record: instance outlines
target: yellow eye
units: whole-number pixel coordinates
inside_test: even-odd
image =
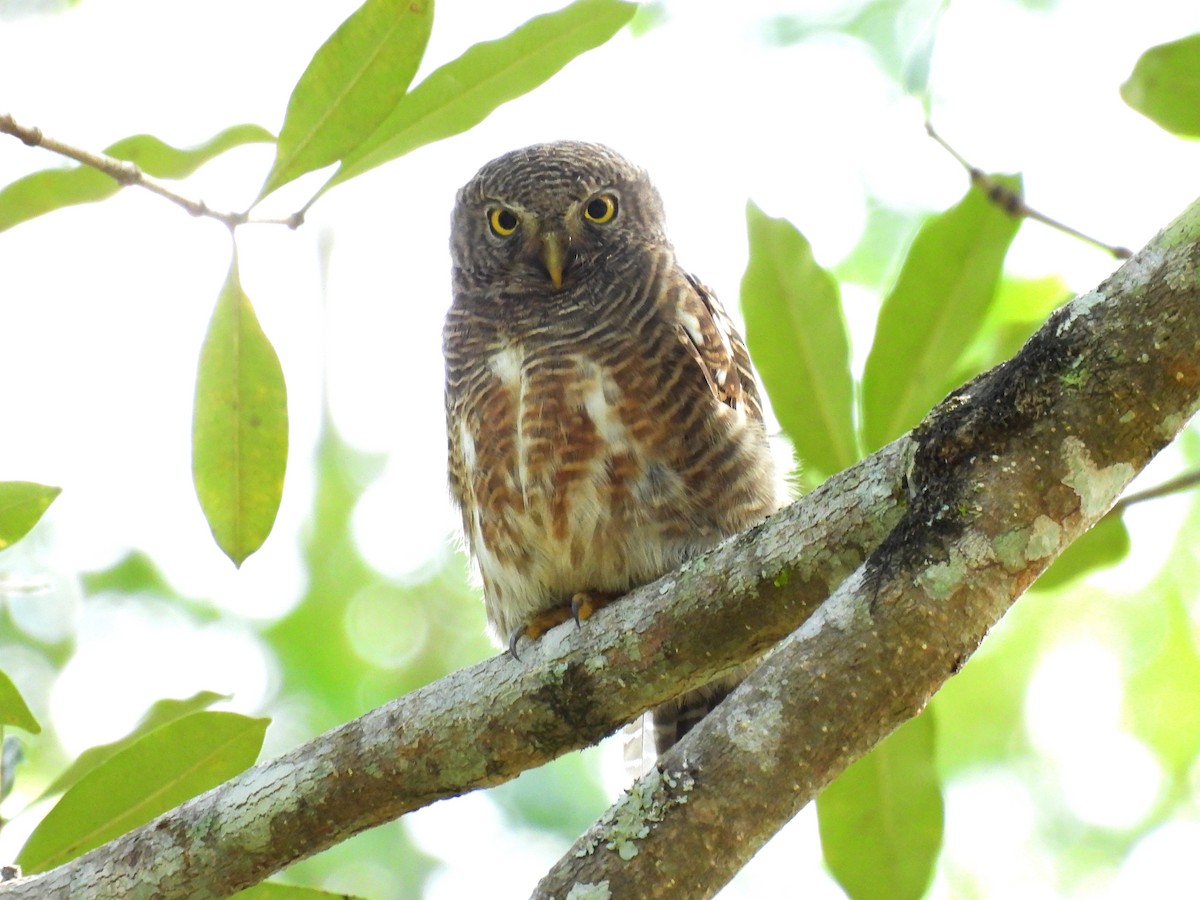
[[[501,207],[496,207],[488,211],[488,222],[493,233],[501,237],[506,237],[514,233],[519,224],[519,217],[511,210]]]
[[[587,220],[597,224],[604,224],[612,220],[617,212],[617,198],[610,194],[601,194],[590,200],[584,208],[584,216]]]

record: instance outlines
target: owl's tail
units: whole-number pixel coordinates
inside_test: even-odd
[[[622,732],[624,763],[627,776],[631,782],[648,773],[655,764],[657,757],[653,741],[654,728],[652,713],[646,712],[625,726]]]
[[[710,683],[695,691],[689,692],[654,709],[652,716],[655,751],[660,755],[678,742],[731,692],[735,689],[745,675],[740,674],[736,677],[724,678]]]
[[[680,740],[731,692],[748,673],[748,668],[735,675],[720,679],[659,706],[628,724],[623,731],[623,748],[626,770],[631,778],[637,778],[647,773],[655,764],[657,758]]]

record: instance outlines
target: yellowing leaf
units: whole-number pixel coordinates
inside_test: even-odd
[[[288,423],[285,382],[277,355],[260,326],[253,309],[239,282],[236,255],[212,316],[200,355],[193,422],[193,479],[200,504],[218,545],[237,566],[259,548],[270,532],[279,507],[287,461]]]

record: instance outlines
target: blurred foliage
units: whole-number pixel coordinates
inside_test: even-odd
[[[221,612],[210,600],[184,596],[167,580],[155,562],[142,551],[132,550],[106,569],[80,572],[79,579],[84,595],[91,598],[101,597],[107,593],[148,598],[152,601],[166,601],[185,610],[197,624],[212,622],[220,618]]]
[[[14,683],[4,672],[0,670],[0,734],[5,726],[13,726],[34,734],[41,732],[41,727]]]
[[[776,414],[802,460],[812,456],[819,477],[857,461],[862,446],[874,450],[916,425],[928,410],[960,382],[949,378],[978,338],[999,293],[1003,259],[1020,223],[988,200],[982,191],[973,187],[958,205],[925,221],[918,230],[893,285],[882,304],[859,392],[859,416],[854,417],[849,353],[835,279],[816,264],[803,237],[786,222],[768,219],[751,206],[749,221],[750,260],[742,286],[751,354],[762,372]],[[825,860],[843,888],[854,897],[919,896],[930,882],[941,847],[942,797],[935,771],[933,710],[928,710],[845,772],[817,801]],[[1014,307],[1029,305],[1023,293],[1012,291],[1008,302]],[[980,370],[1001,360],[975,354]],[[804,308],[801,299],[824,310]]]
[[[267,881],[233,895],[240,900],[358,900],[357,896],[338,892],[337,893],[272,881]]]
[[[902,211],[887,206],[868,196],[866,222],[862,233],[853,249],[832,270],[840,282],[851,282],[880,290],[893,281],[905,254],[925,216],[914,211]]]
[[[1150,118],[1163,128],[1179,136],[1200,137],[1200,32],[1185,38],[1149,49],[1140,57],[1127,81],[1120,88],[1122,98],[1133,108]]]
[[[937,23],[947,4],[946,0],[870,0],[857,4],[843,4],[830,11],[785,13],[765,19],[761,28],[762,40],[769,46],[786,46],[803,42],[831,32],[856,38],[868,47],[880,67],[908,91],[918,95],[924,93]]]
[[[818,809],[820,832],[827,865],[850,896],[867,900],[903,900],[922,897],[933,876],[933,862],[942,847],[943,810],[940,786],[934,760],[935,725],[933,716],[922,715],[910,720],[882,741],[871,753],[855,762],[822,793]]]
[[[807,485],[858,459],[844,448],[877,448],[916,425],[946,394],[972,377],[1012,356],[1069,292],[1057,277],[1028,280],[1003,277],[1003,260],[1020,224],[974,187],[958,205],[921,222],[902,260],[896,250],[914,228],[912,219],[877,206],[870,211],[866,237],[841,266],[846,276],[886,291],[859,389],[852,391],[837,282],[814,262],[806,240],[786,221],[768,219],[751,206],[748,224],[750,258],[741,289],[748,341],[780,423],[802,460],[814,463],[804,474]],[[1041,650],[1035,639],[1009,639],[1004,654],[986,653],[966,667],[969,673],[994,672],[994,677],[953,679],[926,711],[845,772],[817,801],[825,863],[849,895],[856,898],[920,896],[929,884],[941,849],[942,801],[933,736],[935,715],[951,720],[936,730],[954,738],[942,741],[942,770],[1004,762],[1029,751],[1022,739],[1024,683]],[[1114,512],[1072,545],[1038,581],[1035,596],[1077,583],[1082,576],[1125,559],[1132,541],[1119,512]],[[1160,708],[1140,722],[1170,722],[1190,681],[1170,681]],[[1179,646],[1173,676],[1190,678],[1195,649],[1183,619],[1177,615]],[[1111,852],[1126,852],[1141,832],[1106,841]],[[1176,760],[1194,766],[1197,748],[1186,738]],[[1011,176],[993,176],[1019,192],[1020,180]],[[909,730],[929,736],[927,740],[901,738]],[[859,437],[845,436],[857,421]],[[857,414],[852,415],[852,396],[858,397]],[[886,274],[899,268],[891,285]],[[875,245],[878,232],[891,233]]]
[[[659,27],[669,21],[670,15],[667,4],[658,0],[648,0],[648,2],[639,2],[634,18],[629,21],[629,29],[634,36],[642,36]]]
[[[26,535],[38,521],[60,492],[60,488],[22,481],[0,482],[0,551]]]
[[[492,652],[485,637],[476,593],[467,585],[458,566],[442,565],[424,579],[404,584],[387,579],[365,563],[352,538],[351,515],[362,494],[382,472],[383,456],[363,453],[344,444],[326,416],[318,442],[316,460],[318,477],[310,525],[303,552],[307,577],[305,594],[291,611],[262,631],[282,670],[285,690],[303,705],[307,731],[321,732]]]
[[[478,593],[465,582],[462,558],[449,555],[403,583],[380,574],[365,562],[352,540],[350,518],[364,491],[381,473],[383,459],[344,445],[326,415],[315,452],[316,483],[310,529],[303,543],[306,591],[289,613],[258,628],[277,665],[280,688],[274,703],[293,735],[312,736],[493,652],[485,639]],[[263,194],[308,171],[339,161],[344,164],[328,187],[419,146],[469,128],[501,104],[541,84],[577,55],[603,43],[635,14],[635,5],[617,0],[580,0],[557,12],[537,17],[500,40],[474,46],[408,91],[429,37],[434,4],[368,0],[320,48],[294,88]],[[20,771],[26,793],[63,794],[27,840],[19,859],[32,872],[79,854],[245,768],[258,755],[267,721],[206,708],[229,698],[205,690],[188,699],[158,701],[123,739],[89,749],[65,767],[51,734],[30,743],[31,762]],[[235,261],[215,309],[200,359],[193,433],[193,464],[198,497],[218,543],[237,564],[258,548],[272,527],[282,488],[288,438],[286,396],[279,360],[240,285]],[[557,831],[564,846],[605,806],[593,754],[574,754],[494,791],[497,803],[517,824]],[[404,824],[396,823],[359,836],[292,868],[289,880],[321,884],[332,875],[361,871],[363,859],[374,859],[395,898],[419,897],[432,862],[411,844]],[[83,166],[37,172],[0,189],[0,230],[64,206],[105,199],[121,188],[112,178]],[[89,603],[109,603],[123,596],[177,607],[197,625],[229,616],[204,599],[180,596],[147,555],[134,551],[107,569],[80,576]],[[256,125],[228,128],[198,147],[180,151],[147,134],[125,139],[105,151],[159,179],[179,179],[236,145],[276,139]],[[59,489],[14,482],[0,484],[0,547],[26,535]],[[39,728],[16,686],[5,674],[0,682],[0,715],[7,724],[35,731]],[[57,670],[71,657],[72,640],[47,645],[29,637],[21,643]],[[305,889],[272,884],[250,896],[311,896]],[[20,745],[6,740],[4,784],[11,786]]]

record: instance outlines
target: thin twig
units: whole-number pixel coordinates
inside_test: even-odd
[[[123,186],[136,185],[157,194],[181,207],[194,216],[212,218],[222,222],[231,230],[242,224],[281,224],[294,229],[303,223],[303,214],[299,213],[280,219],[253,219],[245,212],[222,212],[211,209],[204,202],[183,196],[148,175],[133,162],[82,149],[46,135],[37,127],[20,125],[10,114],[0,114],[0,132],[13,135],[29,146],[39,147],[69,158],[109,176]]]
[[[968,171],[972,183],[985,192],[991,201],[1013,216],[1033,219],[1082,240],[1108,252],[1116,259],[1129,259],[1133,254],[1128,248],[1107,244],[1057,220],[1051,218],[1027,205],[1020,194],[992,178],[980,169],[972,165],[946,142],[934,129],[931,122],[926,121],[925,126],[928,134]]]
[[[1133,505],[1184,491],[1200,484],[1200,471],[1192,471],[1180,475],[1154,487],[1122,497],[1113,507],[1110,513],[1118,514]]]

